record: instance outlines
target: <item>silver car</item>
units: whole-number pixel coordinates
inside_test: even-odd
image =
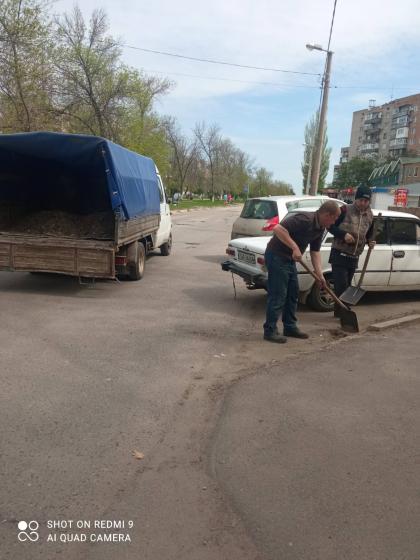
[[[243,237],[266,236],[271,236],[274,228],[286,215],[290,211],[302,208],[316,208],[322,205],[326,201],[331,199],[327,196],[321,195],[312,196],[307,195],[303,196],[279,196],[252,198],[246,201],[240,216],[234,223],[232,228],[231,239]],[[337,203],[343,204],[342,200]]]

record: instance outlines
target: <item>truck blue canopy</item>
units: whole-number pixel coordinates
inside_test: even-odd
[[[158,177],[153,160],[135,153],[101,137],[48,132],[32,132],[15,134],[0,134],[0,200],[7,200],[16,203],[27,204],[37,208],[59,208],[80,213],[87,213],[100,210],[121,209],[126,219],[160,213],[160,195]]]

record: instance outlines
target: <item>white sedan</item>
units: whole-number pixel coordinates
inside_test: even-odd
[[[363,283],[363,289],[367,291],[383,291],[420,290],[420,219],[411,214],[399,212],[373,210],[376,223],[376,246],[372,252]],[[270,237],[251,237],[231,240],[226,251],[230,259],[222,263],[222,269],[233,273],[243,278],[249,289],[266,288],[267,274],[264,261],[264,254]],[[331,311],[334,303],[329,296],[319,288],[310,275],[298,264],[298,274],[300,293],[300,301],[319,311]],[[328,232],[324,238],[321,249],[322,265],[324,275],[331,284],[331,267],[328,261],[333,237]],[[302,256],[311,267],[309,250]],[[359,267],[362,268],[367,247],[359,260]],[[358,281],[360,270],[355,273],[354,283]]]

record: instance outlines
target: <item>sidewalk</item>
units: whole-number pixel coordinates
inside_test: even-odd
[[[284,560],[418,560],[420,548],[419,452],[418,437],[420,426],[420,379],[418,366],[420,325],[405,328],[365,334],[334,343],[328,348],[257,373],[233,386],[227,397],[212,447],[212,469],[222,487],[229,496],[259,548],[269,559]]]

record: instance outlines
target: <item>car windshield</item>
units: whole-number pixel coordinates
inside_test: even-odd
[[[277,205],[274,201],[261,200],[257,199],[251,199],[246,202],[243,209],[241,214],[241,218],[260,219],[270,219],[278,216]]]

